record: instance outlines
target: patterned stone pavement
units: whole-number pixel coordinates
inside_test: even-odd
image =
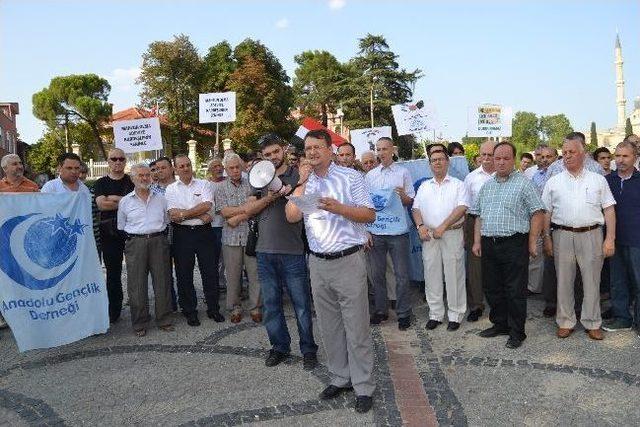
[[[607,335],[603,342],[592,342],[579,330],[567,340],[556,339],[553,321],[541,317],[542,302],[534,297],[529,303],[528,338],[519,350],[505,349],[504,338],[480,339],[476,333],[490,324],[486,316],[477,323],[463,323],[459,331],[449,333],[443,325],[432,332],[425,330],[426,308],[422,302],[415,307],[416,322],[410,330],[400,333],[393,319],[372,329],[377,387],[374,410],[364,416],[353,411],[354,395],[349,393],[329,402],[316,397],[328,379],[321,348],[320,366],[311,372],[303,371],[297,344],[295,321],[289,309],[287,317],[294,345],[291,359],[276,368],[265,368],[263,361],[270,347],[263,328],[247,319],[236,325],[204,319],[200,328],[189,328],[182,317],[175,315],[176,331],[168,333],[153,329],[141,339],[131,333],[127,308],[108,334],[92,337],[60,348],[19,354],[9,330],[0,331],[0,425],[237,425],[241,424],[318,426],[331,425],[403,425],[420,426],[449,425],[631,425],[640,424],[640,407],[637,396],[640,389],[639,339],[632,331]]]

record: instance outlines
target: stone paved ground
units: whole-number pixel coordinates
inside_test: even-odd
[[[218,425],[257,424],[269,426],[382,425],[617,425],[640,425],[640,392],[639,338],[632,332],[608,334],[603,342],[591,342],[581,330],[566,340],[555,339],[553,322],[540,316],[543,304],[535,298],[529,300],[528,338],[518,351],[504,348],[505,338],[481,339],[475,334],[490,324],[486,316],[477,323],[464,323],[458,332],[447,332],[443,326],[433,331],[424,330],[426,307],[416,294],[416,323],[409,331],[399,332],[393,320],[373,329],[377,386],[374,410],[364,416],[354,412],[352,393],[330,402],[318,400],[317,395],[328,379],[324,364],[312,372],[304,371],[296,345],[290,361],[275,368],[265,368],[263,360],[269,348],[265,330],[246,319],[238,325],[218,324],[204,317],[201,328],[189,328],[182,317],[175,315],[176,331],[167,333],[152,328],[146,337],[136,338],[130,330],[128,308],[107,335],[92,337],[60,348],[19,354],[9,330],[0,331],[0,423],[7,425]],[[295,321],[289,309],[287,318],[295,344]],[[326,359],[320,350],[321,364]]]

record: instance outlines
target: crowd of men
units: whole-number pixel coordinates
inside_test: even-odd
[[[481,337],[507,336],[506,347],[516,349],[526,340],[527,295],[542,293],[545,301],[544,316],[556,318],[558,338],[570,337],[579,320],[590,339],[602,341],[605,332],[640,328],[640,174],[638,170],[638,138],[632,135],[616,147],[614,153],[600,147],[591,155],[587,152],[584,135],[576,131],[565,136],[560,159],[556,149],[542,144],[517,162],[516,148],[509,142],[486,141],[480,146],[475,169],[462,180],[449,175],[450,157],[464,155],[464,147],[457,143],[428,145],[427,151],[432,177],[415,188],[408,170],[395,162],[394,143],[390,138],[378,139],[375,152],[366,152],[357,160],[353,145],[345,143],[334,152],[330,135],[322,129],[306,134],[303,153],[293,151],[275,134],[264,135],[259,142],[259,158],[272,162],[282,186],[278,191],[252,188],[247,177],[251,164],[232,151],[209,162],[207,179],[196,179],[190,159],[185,155],[136,164],[125,174],[126,155],[119,148],[108,151],[109,174],[97,180],[91,190],[82,182],[82,159],[70,152],[59,157],[58,176],[41,187],[25,177],[21,158],[11,154],[1,158],[0,192],[92,192],[97,214],[96,240],[105,267],[110,321],[118,322],[123,306],[122,266],[125,259],[126,281],[133,333],[142,338],[153,320],[149,312],[149,275],[153,286],[155,323],[161,331],[174,331],[171,313],[180,309],[190,327],[200,326],[194,276],[197,259],[207,316],[217,322],[226,321],[220,305],[220,278],[226,282],[226,313],[233,324],[241,321],[246,307],[252,321],[264,325],[271,345],[265,366],[276,366],[290,356],[291,340],[284,313],[284,292],[288,294],[295,315],[304,370],[317,367],[317,346],[313,331],[313,304],[332,380],[319,396],[327,400],[353,388],[358,413],[370,410],[375,387],[370,326],[389,321],[393,309],[399,330],[409,329],[413,321],[409,274],[410,228],[414,226],[422,243],[425,297],[428,305],[427,329],[433,330],[447,321],[447,331],[455,332],[463,321],[478,322],[488,304],[491,327],[479,333]],[[392,189],[393,199],[411,213],[406,229],[378,234],[365,225],[375,223],[380,208],[372,202],[372,192]],[[318,194],[317,209],[308,210],[296,203],[299,198]],[[601,313],[601,296],[610,295],[611,309]],[[246,276],[249,301],[243,304],[241,295]]]

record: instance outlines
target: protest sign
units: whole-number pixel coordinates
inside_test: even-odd
[[[397,131],[399,136],[405,135],[418,134],[435,129],[434,116],[434,110],[421,101],[416,104],[400,104],[392,106],[392,112]]]
[[[199,94],[199,123],[209,123],[232,122],[236,119],[236,92],[222,92],[220,93],[215,93]]]
[[[113,122],[114,137],[115,147],[121,149],[126,153],[130,153],[155,150],[161,150],[163,147],[161,136],[159,118],[157,117],[120,121]]]
[[[375,152],[376,150],[375,144],[379,138],[384,137],[392,138],[392,133],[391,126],[380,127],[361,129],[355,129],[350,131],[351,144],[354,145],[356,157],[359,158],[364,152],[369,151]]]
[[[92,229],[91,199],[84,193],[71,192],[59,194],[24,194],[2,195],[0,199],[0,290],[0,311],[10,326],[20,351],[52,347],[69,343],[97,333],[105,333],[109,327],[108,302],[103,273],[99,261]]]
[[[395,191],[395,188],[374,190],[370,194],[376,213],[376,220],[372,223],[366,224],[367,230],[373,234],[380,235],[398,235],[406,233],[409,224],[406,211],[399,196]]]
[[[484,104],[479,106],[468,109],[467,132],[469,137],[507,137],[511,136],[512,130],[512,111],[511,107],[505,107],[493,104]]]

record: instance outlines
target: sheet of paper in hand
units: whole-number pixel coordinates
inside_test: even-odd
[[[367,230],[373,234],[380,235],[398,235],[406,233],[408,230],[407,213],[405,207],[403,206],[400,198],[393,188],[391,189],[383,189],[370,192],[371,197],[376,213],[376,218],[375,222],[366,225]]]
[[[321,214],[326,213],[318,207],[320,197],[322,197],[320,193],[313,193],[299,196],[288,196],[287,199],[293,203],[301,210],[304,215]]]

